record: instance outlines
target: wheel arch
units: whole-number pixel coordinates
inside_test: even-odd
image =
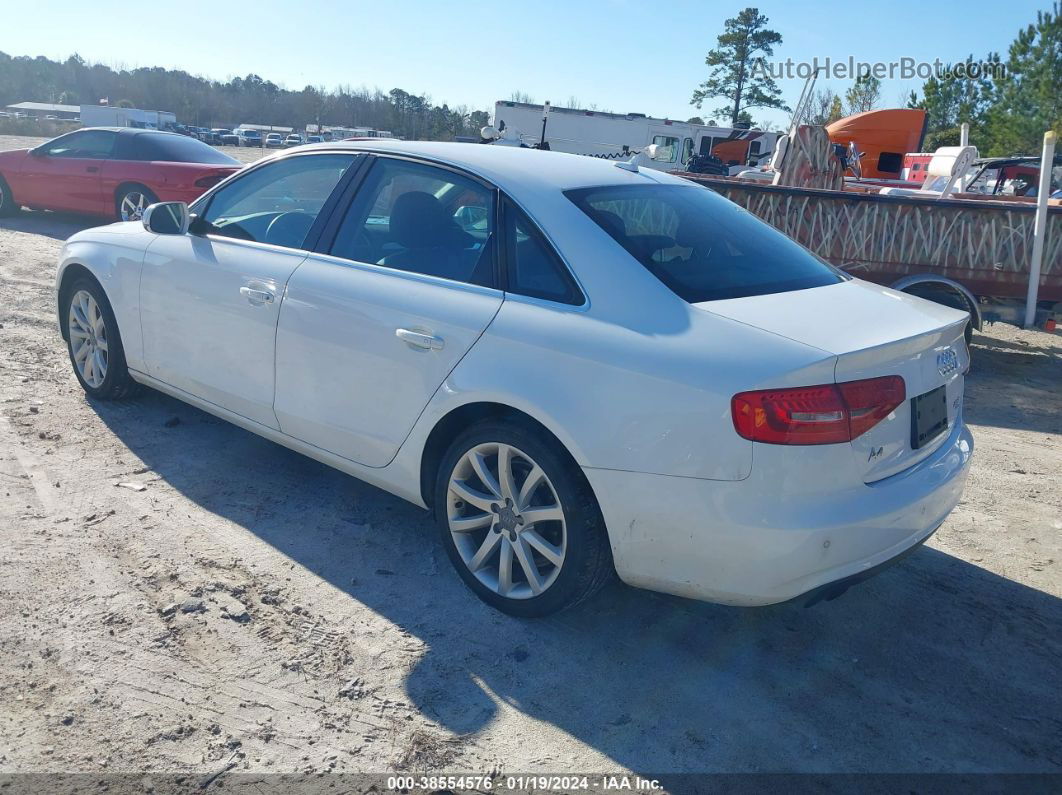
[[[963,303],[970,314],[975,329],[980,330],[982,325],[982,320],[978,300],[968,288],[959,282],[944,276],[933,274],[914,274],[902,278],[890,285],[891,289],[924,297],[917,288],[925,288],[929,290],[935,290],[955,297]]]
[[[71,287],[78,278],[85,277],[95,282],[106,295],[106,290],[100,280],[90,269],[78,262],[72,262],[65,265],[61,273],[56,295],[59,326],[62,337],[65,341],[69,341],[67,325],[63,320],[63,306]]]
[[[528,426],[555,444],[559,452],[563,455],[586,484],[592,494],[593,490],[583,473],[574,454],[548,426],[527,412],[506,404],[490,401],[473,401],[453,408],[437,420],[425,439],[420,458],[419,484],[421,499],[432,510],[434,502],[432,491],[438,469],[449,446],[458,435],[473,424],[487,420],[509,420]]]

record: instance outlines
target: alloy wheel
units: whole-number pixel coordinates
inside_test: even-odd
[[[132,221],[141,220],[144,211],[148,205],[147,197],[141,191],[130,191],[124,195],[120,204],[120,216],[123,221]]]
[[[476,445],[461,456],[450,477],[447,494],[447,519],[453,542],[465,566],[484,585],[498,595],[512,599],[529,599],[542,594],[555,582],[564,564],[567,547],[567,529],[564,512],[556,490],[545,472],[529,455],[510,445],[490,442]]]
[[[99,305],[87,290],[80,290],[71,298],[68,321],[68,332],[71,350],[75,365],[83,381],[94,389],[101,387],[106,377],[108,364],[108,348],[106,324]]]

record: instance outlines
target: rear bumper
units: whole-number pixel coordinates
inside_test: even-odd
[[[744,481],[726,482],[589,468],[583,469],[603,509],[618,574],[628,584],[687,597],[737,605],[764,605],[786,601],[849,578],[868,576],[872,571],[925,541],[941,524],[961,498],[973,450],[973,438],[960,417],[946,442],[929,457],[907,470],[871,484],[838,485],[851,477],[851,455],[840,447],[832,466],[817,463],[779,478],[779,468],[766,461],[754,465],[752,475]],[[765,460],[777,451],[764,451]]]

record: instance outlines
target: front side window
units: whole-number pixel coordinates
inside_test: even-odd
[[[679,139],[676,137],[658,135],[653,137],[653,142],[657,147],[656,155],[652,159],[657,162],[675,162],[677,155],[679,143]]]
[[[212,195],[200,219],[206,226],[206,233],[293,248],[301,248],[319,213],[345,173],[355,161],[357,154],[325,154],[290,157],[264,165],[231,182]]]
[[[494,192],[473,180],[451,171],[418,163],[380,157],[373,166],[340,227],[330,253],[336,257],[485,286],[494,286]]]
[[[45,153],[51,157],[106,159],[111,156],[115,145],[116,133],[102,130],[88,130],[74,133],[60,138],[46,145],[44,149]]]
[[[507,202],[505,213],[505,222],[507,246],[507,292],[568,304],[581,305],[584,300],[570,273],[547,242],[522,211]]]
[[[680,297],[692,303],[791,291],[835,284],[847,278],[782,233],[709,189],[692,185],[626,185],[565,191],[565,195],[641,264]]]

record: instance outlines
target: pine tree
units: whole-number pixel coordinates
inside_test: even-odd
[[[705,99],[722,98],[727,100],[727,106],[718,109],[717,113],[729,115],[732,126],[744,121],[752,121],[747,108],[776,108],[789,111],[781,98],[781,92],[774,80],[763,67],[765,57],[773,55],[774,47],[782,42],[781,34],[765,28],[769,18],[760,14],[757,8],[745,8],[737,17],[725,20],[725,32],[718,37],[718,46],[707,54],[705,62],[710,68],[709,78],[693,92],[690,104],[700,109]]]

